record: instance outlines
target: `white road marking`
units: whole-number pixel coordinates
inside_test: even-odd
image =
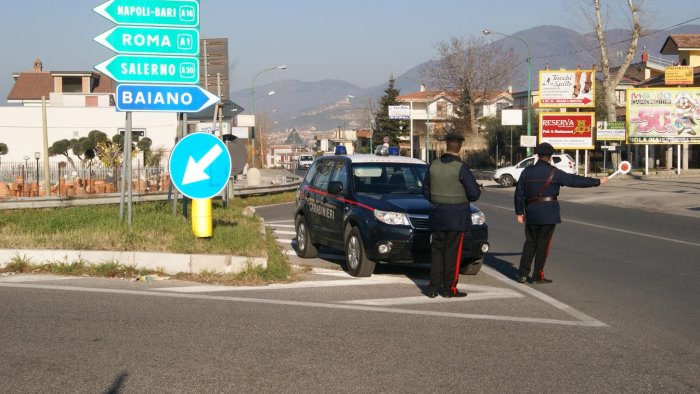
[[[633,235],[644,237],[676,243],[692,246],[700,247],[700,243],[696,243],[687,241],[659,236],[650,234],[633,231],[607,226],[567,219],[562,219],[563,222],[569,222],[601,229]],[[510,208],[492,204],[482,203],[478,204],[511,211],[514,209]]]
[[[277,235],[281,234],[286,235],[296,235],[296,232],[292,231],[282,231],[275,229],[274,232]]]
[[[525,296],[513,290],[493,287],[492,289],[499,289],[494,291],[481,291],[473,292],[476,291],[468,286],[464,286],[458,285],[459,290],[464,290],[468,292],[468,296],[459,298],[448,298],[438,297],[434,299],[430,299],[424,295],[418,296],[390,298],[370,299],[362,299],[346,301],[340,303],[358,305],[381,306],[425,304],[439,303],[479,301],[496,299],[521,298]]]
[[[296,228],[294,227],[296,226],[292,225],[275,224],[270,226],[274,228],[274,229],[281,228]],[[270,223],[267,223],[267,225],[270,225]]]
[[[516,282],[497,271],[487,266],[482,266],[481,272],[493,277],[515,288],[520,291],[524,292],[570,315],[579,320],[592,326],[601,327],[609,327],[608,325],[590,316],[551,297],[524,284],[520,284]]]
[[[8,283],[0,283],[0,287],[9,288],[37,289],[89,293],[97,293],[123,295],[136,295],[150,297],[161,297],[200,300],[222,301],[242,303],[250,303],[263,305],[309,307],[339,310],[345,310],[386,313],[390,314],[468,319],[503,321],[589,327],[605,327],[607,326],[590,322],[561,320],[555,319],[535,318],[459,313],[451,312],[427,311],[346,304],[328,304],[322,303],[284,300],[262,299],[194,294],[187,294],[163,292],[90,288],[66,286]]]
[[[275,224],[290,223],[294,223],[294,220],[279,220],[275,221],[267,221],[264,223],[269,224]]]
[[[292,249],[291,242],[293,240],[282,239],[278,239],[277,242],[283,246],[290,248],[284,250],[284,254],[288,256],[297,256],[296,252]],[[319,252],[317,257],[326,260],[331,260],[336,261],[345,259],[345,256],[341,254],[336,254]]]

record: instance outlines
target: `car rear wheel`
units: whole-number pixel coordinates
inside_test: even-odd
[[[503,187],[509,187],[513,186],[514,182],[514,178],[510,175],[509,174],[505,174],[500,177],[498,181]]]
[[[365,252],[363,243],[359,229],[356,227],[349,227],[346,233],[345,242],[346,267],[349,274],[356,277],[369,277],[374,271],[376,264],[375,262],[368,259]]]
[[[297,253],[299,257],[306,258],[312,258],[317,256],[317,251],[316,246],[312,244],[307,223],[305,217],[301,215],[297,215],[295,223],[296,227],[297,247]]]
[[[459,272],[463,275],[476,275],[480,270],[483,264],[482,260],[464,259],[461,263]]]

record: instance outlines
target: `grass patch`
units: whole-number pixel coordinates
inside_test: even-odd
[[[223,208],[220,201],[214,201],[212,210],[213,234],[212,238],[195,238],[192,232],[191,220],[182,217],[182,204],[178,204],[178,214],[172,216],[172,203],[150,202],[133,204],[132,227],[119,221],[119,205],[109,205],[48,209],[4,211],[0,217],[0,249],[51,249],[141,251],[204,254],[229,254],[256,257],[260,257],[265,247],[265,240],[260,235],[260,221],[256,218],[242,216],[245,204],[232,204],[227,208]]]
[[[212,238],[195,238],[192,232],[191,220],[182,217],[182,203],[178,204],[176,216],[172,215],[172,203],[156,202],[134,203],[131,228],[119,219],[119,205],[105,205],[51,209],[21,210],[4,211],[0,217],[0,249],[58,249],[161,252],[193,254],[225,254],[252,257],[268,256],[268,268],[252,266],[238,274],[201,273],[197,275],[181,274],[175,278],[207,283],[232,284],[261,284],[294,280],[299,273],[293,271],[268,227],[264,236],[260,232],[261,225],[258,218],[242,216],[244,207],[267,205],[294,201],[295,192],[287,192],[274,195],[232,199],[226,209],[219,200],[214,200],[212,209],[213,233]],[[0,272],[25,273],[42,273],[73,276],[92,276],[116,278],[129,278],[162,273],[157,271],[140,270],[115,261],[96,264],[82,260],[70,262],[60,261],[36,264],[26,257],[17,255]]]
[[[296,191],[284,192],[264,195],[246,196],[236,197],[230,200],[231,203],[235,205],[241,204],[244,206],[258,206],[288,203],[296,201]]]

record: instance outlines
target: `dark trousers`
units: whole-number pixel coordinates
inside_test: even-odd
[[[431,270],[430,277],[431,279],[430,288],[443,292],[450,292],[454,295],[457,291],[457,284],[459,277],[459,273],[464,232],[450,231],[433,231],[431,234]]]
[[[520,276],[528,276],[534,256],[535,264],[532,276],[532,280],[539,280],[543,278],[544,274],[543,270],[549,251],[552,236],[555,229],[556,224],[546,225],[539,225],[525,224],[525,230],[526,240],[524,244],[520,262],[519,271]]]

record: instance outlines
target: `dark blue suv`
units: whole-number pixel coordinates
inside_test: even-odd
[[[295,211],[295,223],[297,239],[297,254],[304,258],[316,257],[319,244],[345,251],[346,269],[352,276],[371,276],[377,262],[406,263],[430,261],[430,233],[427,228],[429,208],[429,203],[422,193],[422,184],[428,165],[420,160],[406,157],[363,154],[323,156],[315,160],[298,189]],[[472,232],[465,239],[462,255],[461,274],[475,274],[481,269],[483,254],[489,250],[488,230],[484,213],[472,204]]]

